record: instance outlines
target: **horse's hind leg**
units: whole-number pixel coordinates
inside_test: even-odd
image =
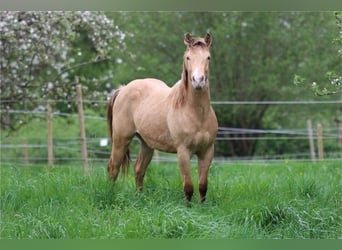
[[[114,181],[116,180],[121,166],[124,160],[128,160],[130,159],[125,159],[125,157],[128,157],[128,148],[130,140],[128,139],[123,143],[112,143],[112,150],[110,158],[108,162],[108,166],[107,168],[109,177]]]
[[[124,157],[125,151],[124,149],[118,149],[114,148],[113,147],[111,156],[108,162],[108,168],[107,166],[108,174],[111,180],[115,181],[117,178],[119,171],[121,165]]]
[[[136,187],[138,191],[142,191],[143,185],[143,181],[148,165],[152,159],[154,150],[151,148],[140,138],[140,150],[134,167],[135,175]]]

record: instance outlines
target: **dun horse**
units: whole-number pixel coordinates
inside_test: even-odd
[[[171,88],[161,81],[156,79],[137,79],[113,92],[110,98],[107,109],[107,115],[112,147],[111,157],[108,162],[108,173],[111,179],[115,181],[122,165],[122,172],[126,173],[129,162],[129,145],[135,134],[140,140],[140,150],[134,168],[136,187],[138,191],[142,190],[144,177],[147,167],[151,160],[155,149],[166,152],[177,153],[178,162],[183,183],[183,189],[187,202],[191,201],[194,191],[190,170],[190,160],[193,155],[197,155],[198,161],[199,192],[201,203],[205,200],[207,189],[207,176],[214,153],[214,143],[218,127],[216,116],[210,104],[209,77],[210,46],[213,38],[208,33],[202,38],[196,38],[187,32],[184,38],[184,42],[187,47],[184,56],[182,78]]]

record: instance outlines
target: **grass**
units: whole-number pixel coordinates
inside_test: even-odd
[[[292,238],[298,239],[307,238],[342,238],[342,169],[337,162],[307,163],[292,162],[288,163],[258,163],[245,165],[241,163],[214,164],[209,175],[209,188],[206,202],[202,205],[198,204],[198,191],[195,190],[192,209],[187,207],[183,195],[178,167],[174,164],[162,164],[150,166],[146,175],[143,193],[136,193],[133,173],[125,180],[119,178],[114,188],[107,178],[105,166],[97,166],[91,176],[83,175],[81,166],[56,167],[50,171],[45,167],[31,167],[1,166],[1,239],[26,238],[40,239],[59,238],[131,239],[142,238],[193,238],[216,239],[220,238],[241,239]],[[197,184],[196,169],[193,165],[193,181]]]

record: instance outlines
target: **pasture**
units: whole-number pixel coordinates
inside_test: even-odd
[[[132,166],[128,177],[124,179],[119,177],[114,188],[108,179],[105,164],[93,166],[93,174],[88,176],[83,174],[81,165],[67,166],[57,166],[51,170],[44,166],[33,166],[27,167],[1,164],[1,239],[20,239],[24,238],[37,239],[63,238],[122,239],[139,239],[192,238],[213,239],[226,238],[230,239],[321,238],[342,238],[342,169],[337,161],[315,162],[291,162],[214,163],[209,171],[207,200],[203,204],[199,204],[198,190],[195,190],[191,208],[187,208],[182,189],[182,184],[177,164],[153,164],[148,168],[145,179],[144,191],[136,194]],[[197,184],[197,170],[193,162],[191,172],[195,186]]]

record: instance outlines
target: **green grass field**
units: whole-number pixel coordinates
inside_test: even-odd
[[[307,162],[274,162],[272,163],[244,163],[213,164],[209,174],[209,188],[206,202],[202,205],[198,204],[198,191],[195,190],[192,208],[187,208],[177,164],[153,164],[149,167],[145,180],[144,192],[136,194],[132,168],[129,177],[124,180],[120,177],[114,188],[107,178],[106,165],[94,166],[93,175],[89,176],[83,175],[82,166],[59,166],[49,170],[45,167],[21,167],[1,165],[1,239],[26,238],[38,239],[55,238],[133,239],[168,238],[193,238],[216,239],[220,238],[239,239],[284,238],[342,238],[342,168],[338,162],[323,162],[314,164]],[[197,184],[196,168],[193,164],[193,181]]]

